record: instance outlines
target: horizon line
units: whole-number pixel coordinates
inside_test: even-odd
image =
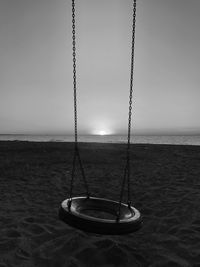
[[[182,133],[179,132],[175,133],[141,133],[131,134],[131,136],[200,136],[200,132],[192,133]],[[9,136],[13,135],[24,136],[74,136],[74,134],[53,133],[0,133],[0,136]],[[107,134],[103,135],[97,134],[79,134],[79,136],[98,136],[102,137],[111,136],[127,136],[127,134]]]

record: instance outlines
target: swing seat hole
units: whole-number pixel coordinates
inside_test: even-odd
[[[117,216],[117,214],[111,214],[110,212],[106,211],[99,210],[95,209],[96,210],[92,209],[83,209],[82,208],[81,213],[86,215],[92,217],[100,219],[115,220]]]
[[[120,204],[117,202],[106,199],[98,198],[88,198],[83,201],[81,200],[83,199],[76,199],[75,203],[73,204],[76,211],[80,214],[92,217],[93,219],[97,218],[98,219],[112,220],[112,221],[117,219],[119,210],[119,206]],[[131,217],[133,213],[128,207],[127,205],[123,204],[121,204],[120,216],[120,219],[127,219]]]

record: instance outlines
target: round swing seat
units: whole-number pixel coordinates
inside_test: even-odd
[[[136,208],[129,206],[121,202],[120,215],[119,219],[117,219],[117,215],[119,208],[119,202],[107,199],[101,198],[89,197],[76,197],[64,200],[61,204],[59,212],[59,218],[71,226],[85,231],[100,234],[115,234],[117,235],[130,233],[135,231],[139,229],[142,223],[141,216],[140,212]],[[92,214],[97,214],[95,216]]]

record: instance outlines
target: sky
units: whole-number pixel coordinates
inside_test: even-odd
[[[0,134],[73,134],[74,128],[72,62],[71,0],[0,0]],[[134,83],[133,96],[132,134],[200,134],[200,86],[200,33],[200,0],[137,0]],[[76,0],[77,80],[78,114],[78,128],[79,134],[127,134],[130,70],[132,11],[133,0]]]

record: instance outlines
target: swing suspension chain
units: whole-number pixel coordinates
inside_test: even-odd
[[[88,198],[89,196],[89,190],[86,178],[85,173],[81,159],[78,147],[78,139],[77,120],[77,91],[76,72],[76,40],[75,21],[75,0],[72,0],[72,46],[73,66],[73,82],[74,102],[74,122],[75,144],[74,150],[73,165],[71,179],[70,189],[69,198],[72,199],[73,190],[74,178],[76,170],[76,159],[78,156],[78,160],[80,167],[81,173],[86,191],[86,194]],[[69,204],[69,208],[71,204],[71,202],[70,201]]]
[[[73,83],[74,101],[74,122],[75,140],[75,145],[77,146],[78,139],[77,138],[78,135],[77,130],[77,90],[76,73],[76,40],[75,23],[75,2],[76,1],[72,0],[72,48],[73,54],[72,52],[73,58]]]
[[[121,205],[122,203],[125,184],[127,178],[127,186],[128,196],[127,203],[130,208],[131,203],[130,184],[130,146],[131,130],[132,108],[133,85],[134,60],[135,38],[136,11],[136,0],[133,0],[133,11],[132,34],[132,39],[131,60],[130,91],[129,98],[129,102],[128,125],[127,145],[126,156],[126,162],[120,195],[119,208],[118,212],[117,219],[119,219],[121,211]],[[86,190],[87,197],[90,196],[87,182],[84,171],[79,152],[78,145],[78,141],[77,118],[77,93],[76,70],[76,42],[75,19],[75,0],[72,0],[72,46],[73,54],[72,52],[73,58],[73,80],[74,102],[74,124],[75,140],[75,144],[73,164],[70,191],[70,200],[72,197],[73,187],[75,172],[76,160],[76,156],[78,159],[83,179]]]
[[[134,0],[133,7],[133,15],[132,34],[132,39],[131,58],[131,70],[130,83],[130,87],[129,104],[129,108],[128,127],[128,132],[127,151],[127,168],[128,186],[128,201],[131,201],[130,196],[130,147],[131,129],[132,110],[133,86],[133,80],[134,64],[134,60],[135,52],[134,54],[135,48],[135,34],[136,16],[136,0]]]
[[[128,133],[127,140],[126,163],[124,173],[124,177],[123,177],[121,190],[120,197],[118,214],[118,218],[119,220],[121,209],[121,205],[123,197],[124,188],[126,181],[126,177],[127,179],[127,186],[128,196],[127,203],[129,207],[131,206],[130,179],[130,147],[131,129],[132,109],[133,86],[133,80],[134,64],[134,60],[135,40],[135,35],[136,15],[136,0],[134,0],[133,3],[133,12],[132,31],[132,35],[131,54],[131,62],[130,87],[129,102],[129,106],[128,125]]]

